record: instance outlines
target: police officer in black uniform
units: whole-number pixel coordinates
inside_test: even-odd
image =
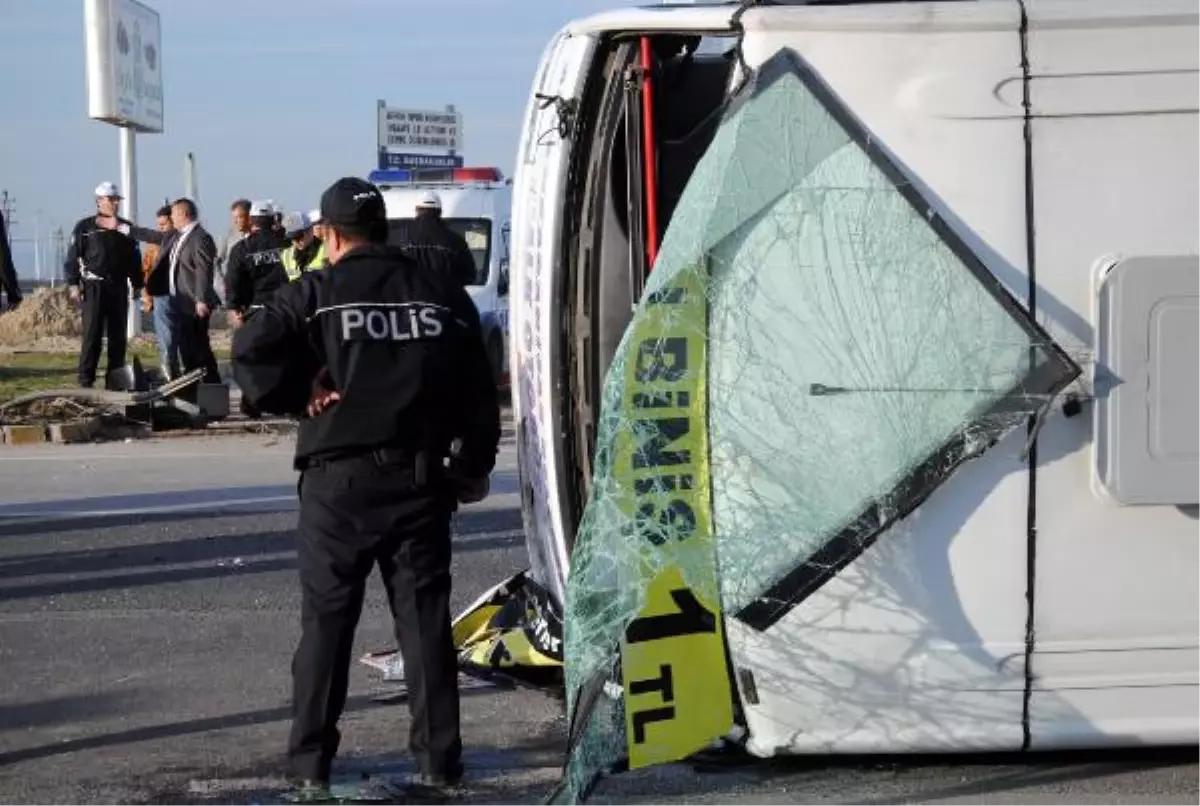
[[[325,788],[340,739],[337,723],[345,703],[352,646],[367,577],[378,563],[390,600],[408,688],[411,719],[410,748],[418,768],[417,784],[435,788],[455,783],[462,774],[457,668],[450,621],[450,516],[458,504],[481,500],[487,494],[499,439],[499,411],[476,308],[462,287],[445,276],[424,272],[388,241],[384,200],[374,184],[347,177],[333,184],[320,199],[331,271],[309,273],[282,288],[260,309],[250,311],[233,339],[233,372],[244,394],[262,411],[300,416],[295,464],[300,473],[299,569],[302,592],[302,636],[293,661],[294,717],[288,752],[292,776],[307,788]]]
[[[445,272],[463,286],[476,284],[477,266],[473,255],[464,238],[445,224],[442,218],[442,203],[439,195],[433,191],[426,191],[419,199],[415,208],[415,218],[398,227],[392,237],[392,242],[402,247],[406,253],[427,271]]]
[[[108,341],[108,372],[125,366],[127,317],[130,300],[129,283],[137,296],[143,287],[140,251],[135,241],[117,232],[102,228],[97,224],[97,216],[115,217],[121,196],[115,184],[103,181],[95,190],[97,213],[81,219],[73,229],[64,267],[64,273],[72,301],[83,300],[81,350],[77,373],[79,385],[88,389],[94,385],[105,334]],[[130,223],[120,218],[120,223]]]
[[[7,304],[9,308],[15,308],[20,304],[23,298],[20,291],[17,277],[10,249],[4,216],[0,211],[0,290],[4,291],[7,298]]]
[[[287,279],[281,261],[282,251],[291,245],[286,237],[275,229],[275,212],[272,206],[264,202],[255,202],[250,209],[251,233],[231,248],[226,275],[225,303],[230,312],[233,324],[238,326],[252,307],[263,305]]]

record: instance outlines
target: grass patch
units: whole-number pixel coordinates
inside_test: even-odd
[[[0,403],[7,401],[24,394],[52,388],[73,388],[77,386],[76,371],[78,360],[78,353],[38,352],[31,351],[0,354]],[[158,366],[158,354],[153,344],[131,344],[127,350],[128,361],[136,355],[145,367]],[[214,350],[218,361],[228,361],[228,350]],[[102,354],[99,370],[101,377],[106,367],[106,355]],[[102,376],[97,383],[98,388],[102,386]]]

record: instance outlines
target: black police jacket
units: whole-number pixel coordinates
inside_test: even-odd
[[[245,400],[263,412],[301,416],[295,457],[298,469],[311,460],[363,452],[382,447],[431,453],[436,460],[447,458],[452,440],[461,439],[461,447],[449,463],[452,472],[468,478],[481,478],[493,470],[500,433],[497,391],[484,346],[478,312],[463,288],[444,276],[424,271],[394,247],[373,244],[350,251],[328,270],[306,274],[281,288],[262,308],[251,311],[232,339],[232,369]],[[317,417],[303,416],[318,372],[325,369],[341,399]]]
[[[0,290],[4,291],[10,305],[17,305],[22,299],[14,264],[9,247],[4,216],[0,212]]]
[[[230,250],[225,281],[226,285],[225,303],[228,308],[243,311],[253,305],[261,305],[288,281],[281,262],[282,253],[290,244],[286,237],[274,231],[257,230],[236,244]]]
[[[437,219],[421,217],[393,226],[391,242],[400,247],[426,271],[444,272],[462,286],[476,284],[477,265],[464,238]]]
[[[81,279],[94,278],[121,283],[129,280],[136,291],[143,287],[140,249],[135,241],[116,231],[99,228],[94,214],[80,220],[73,229],[64,266],[64,275],[68,285],[80,285]],[[126,220],[117,218],[120,224],[131,224]]]

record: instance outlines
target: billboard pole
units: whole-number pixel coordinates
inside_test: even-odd
[[[136,156],[136,132],[150,133],[163,132],[162,52],[161,27],[158,12],[139,0],[83,0],[87,75],[88,117],[115,125],[119,130],[121,182],[125,196],[121,212],[127,220],[136,223],[138,216]],[[131,338],[141,332],[141,308],[138,300],[132,300],[127,320],[127,333]]]
[[[136,224],[137,218],[136,133],[131,126],[118,127],[120,142],[121,185],[124,190],[123,217]],[[141,333],[141,301],[135,298],[128,307],[127,322],[127,338],[132,339]]]
[[[131,222],[137,223],[137,180],[136,157],[136,132],[130,127],[119,127],[120,149],[121,186],[124,190],[124,195],[122,215]]]

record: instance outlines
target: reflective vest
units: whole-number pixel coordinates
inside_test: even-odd
[[[286,248],[281,255],[281,259],[288,281],[296,281],[303,273],[326,268],[326,258],[324,244],[321,243],[311,259],[305,265],[300,265],[296,258],[296,249],[294,245]]]

